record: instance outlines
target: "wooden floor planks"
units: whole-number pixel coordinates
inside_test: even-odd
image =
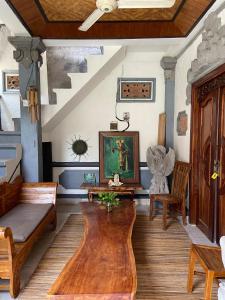
[[[197,276],[195,282],[197,286],[192,295],[186,293],[187,270],[190,241],[183,227],[177,223],[172,223],[168,230],[164,232],[161,228],[161,219],[157,217],[154,221],[149,222],[148,217],[144,216],[138,215],[135,224],[133,234],[133,245],[136,262],[138,282],[137,300],[196,300],[203,299],[204,278]],[[43,258],[27,286],[19,296],[19,300],[42,300],[47,299],[47,292],[57,277],[69,258],[78,247],[83,234],[83,221],[81,215],[71,215],[64,226]],[[212,300],[216,300],[217,285],[214,285],[214,292]]]

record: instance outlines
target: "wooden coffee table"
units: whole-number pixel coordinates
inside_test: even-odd
[[[68,262],[52,287],[48,294],[50,299],[55,300],[90,300],[94,299],[99,300],[131,300],[135,298],[137,282],[135,260],[133,253],[131,240],[132,230],[136,215],[134,201],[127,200],[123,200],[119,207],[114,208],[112,212],[107,213],[106,209],[102,209],[97,202],[87,202],[81,203],[81,205],[85,221],[85,228],[83,240],[78,250]]]
[[[93,196],[94,194],[98,194],[100,192],[112,192],[112,191],[117,193],[120,194],[130,195],[133,200],[134,194],[134,192],[138,190],[142,190],[143,188],[141,184],[127,184],[127,183],[117,187],[112,187],[107,184],[103,184],[99,183],[95,185],[83,183],[81,186],[81,189],[87,189],[88,191],[88,197],[89,201],[93,201]]]

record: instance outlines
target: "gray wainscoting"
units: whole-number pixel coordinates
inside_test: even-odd
[[[81,190],[80,187],[84,180],[84,173],[95,173],[97,182],[99,181],[99,162],[53,162],[52,164],[54,176],[54,181],[57,181],[59,184],[58,192],[58,196],[62,198],[82,198],[87,197],[87,191]],[[152,177],[152,175],[146,165],[146,163],[140,163],[140,175],[141,183],[143,187],[143,191],[138,191],[136,195],[138,199],[139,198],[144,198],[148,197],[148,191]]]

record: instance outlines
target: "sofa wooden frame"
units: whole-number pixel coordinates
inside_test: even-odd
[[[20,274],[21,268],[26,260],[31,251],[34,244],[39,238],[47,227],[47,225],[51,224],[55,230],[56,224],[56,211],[55,207],[56,199],[56,193],[57,183],[22,183],[19,195],[18,203],[24,203],[41,204],[52,203],[53,205],[50,209],[46,215],[25,242],[19,243],[13,242],[13,234],[10,228],[6,227],[0,227],[0,279],[9,279],[9,285],[1,285],[0,290],[9,290],[11,297],[16,298],[20,291]],[[3,189],[3,196],[1,196],[3,202],[7,200],[7,193],[4,194],[4,187]],[[2,184],[2,188],[5,183]],[[35,207],[34,212],[35,214]]]

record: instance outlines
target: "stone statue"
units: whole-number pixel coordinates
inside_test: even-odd
[[[166,176],[169,176],[172,172],[174,167],[175,159],[175,153],[173,149],[169,148],[168,154],[167,152],[166,154],[166,149],[164,146],[158,145],[159,146],[149,147],[147,150],[146,156],[147,164],[153,176],[149,190],[150,195],[151,194],[165,194],[169,193],[168,185]]]

